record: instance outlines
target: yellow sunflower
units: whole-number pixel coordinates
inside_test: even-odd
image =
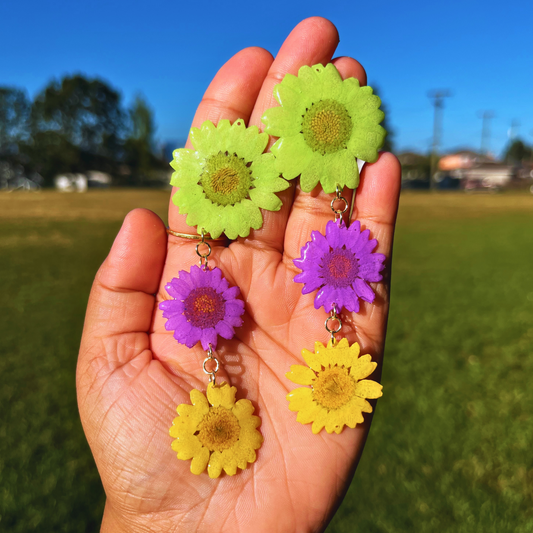
[[[207,398],[201,391],[194,389],[189,393],[192,405],[182,404],[177,407],[178,417],[174,419],[173,425],[170,429],[170,435],[176,439],[172,443],[172,449],[177,452],[177,458],[184,460],[192,459],[190,471],[198,476],[207,468],[210,478],[216,478],[220,476],[222,469],[231,476],[237,472],[237,467],[244,469],[256,460],[256,450],[260,448],[264,438],[256,429],[260,424],[260,418],[253,415],[254,408],[250,400],[242,399],[235,402],[236,389],[224,382],[220,385],[209,384],[207,390]]]
[[[347,339],[343,339],[334,345],[330,339],[326,347],[320,342],[315,342],[315,353],[304,349],[301,353],[308,366],[292,365],[286,377],[294,383],[311,386],[294,389],[287,395],[290,410],[298,412],[297,421],[303,424],[312,423],[312,432],[317,435],[324,427],[328,433],[340,433],[346,425],[352,428],[363,421],[363,412],[372,413],[372,407],[366,399],[374,399],[382,396],[382,385],[366,378],[376,369],[377,363],[371,361],[371,355],[359,356],[361,347],[356,343],[350,346]]]

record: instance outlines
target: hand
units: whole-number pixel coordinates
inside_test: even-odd
[[[216,381],[227,380],[238,389],[237,397],[251,399],[262,422],[263,443],[256,462],[236,475],[210,479],[207,474],[196,476],[189,471],[190,462],[177,459],[168,433],[178,404],[188,403],[191,388],[206,389],[207,377],[201,368],[205,353],[198,344],[192,350],[178,344],[166,330],[158,302],[167,297],[163,285],[198,262],[194,241],[167,236],[163,222],[150,211],[139,209],[128,214],[108,256],[96,276],[89,302],[78,364],[78,399],[82,422],[107,494],[102,531],[191,531],[294,532],[323,530],[343,498],[363,449],[372,416],[366,414],[364,424],[338,434],[312,434],[310,425],[299,425],[284,396],[296,386],[284,377],[292,364],[302,364],[301,349],[314,349],[314,342],[329,340],[324,328],[325,312],[313,309],[314,294],[301,295],[302,285],[292,281],[297,271],[292,262],[315,229],[323,232],[332,215],[330,207],[331,196],[321,192],[303,193],[294,183],[280,195],[284,205],[279,213],[265,212],[263,228],[227,246],[214,242],[209,266],[218,266],[231,285],[237,285],[246,304],[245,320],[232,341],[219,340],[218,353],[222,366]],[[241,118],[260,127],[263,110],[276,105],[271,92],[287,72],[296,74],[300,66],[330,62],[339,40],[336,28],[325,19],[313,18],[301,22],[290,34],[275,59],[264,49],[248,48],[235,55],[217,73],[198,108],[192,125]],[[363,304],[360,313],[344,317],[343,335],[379,363],[373,379],[379,379],[388,313],[390,260],[400,181],[400,166],[392,154],[383,153],[375,164],[364,166],[352,220],[358,219],[380,243],[377,251],[388,256],[384,282],[377,284],[374,304]],[[356,77],[365,85],[367,76],[358,61],[343,57],[332,60],[343,77]],[[169,209],[169,226],[177,232],[194,233],[172,202]],[[349,190],[343,194],[350,201]]]

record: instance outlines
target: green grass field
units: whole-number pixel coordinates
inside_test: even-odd
[[[469,196],[458,194],[433,195],[403,194],[394,252],[393,295],[383,379],[385,394],[379,403],[367,446],[348,495],[328,529],[328,533],[428,532],[479,533],[533,532],[533,393],[530,383],[533,375],[533,197],[524,195]],[[126,211],[141,206],[165,215],[169,193],[163,191],[93,191],[83,195],[46,192],[35,194],[0,194],[0,465],[0,532],[98,532],[105,497],[78,418],[74,384],[75,366],[87,298],[94,273],[107,253]]]

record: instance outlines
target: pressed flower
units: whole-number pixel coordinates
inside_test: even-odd
[[[360,222],[355,220],[348,229],[342,221],[328,221],[326,228],[326,234],[322,235],[319,231],[312,231],[311,236],[312,240],[306,243],[301,250],[301,257],[294,260],[294,264],[303,272],[295,276],[294,281],[304,283],[302,293],[306,294],[318,289],[314,302],[316,310],[322,306],[327,313],[334,309],[339,313],[343,307],[352,312],[359,312],[359,298],[370,303],[374,301],[375,295],[368,282],[377,282],[383,280],[380,272],[384,267],[385,255],[373,252],[377,245],[377,239],[369,239],[369,229],[361,231]]]
[[[226,339],[231,339],[235,333],[234,328],[243,325],[241,316],[244,312],[244,301],[237,299],[240,291],[238,287],[229,287],[228,281],[222,277],[222,272],[218,267],[208,270],[194,265],[189,272],[179,271],[179,278],[174,278],[164,288],[173,299],[164,301],[159,304],[159,308],[163,311],[163,317],[167,319],[164,327],[170,331],[174,331],[174,338],[191,349],[199,340],[204,350],[208,350],[210,344],[216,350],[218,335]]]
[[[335,192],[337,186],[355,188],[359,182],[359,172],[356,158],[372,163],[378,159],[378,150],[383,144],[387,132],[379,124],[385,116],[379,108],[381,101],[368,86],[360,87],[357,78],[343,80],[333,64],[323,66],[319,64],[312,67],[306,66],[301,67],[297,77],[288,73],[274,89],[274,97],[281,106],[266,110],[262,118],[266,133],[280,138],[270,149],[276,157],[276,167],[285,179],[293,179],[299,175],[302,190],[309,192],[320,182],[325,193]]]
[[[292,365],[286,377],[296,384],[309,386],[295,389],[287,395],[290,411],[297,411],[297,421],[303,424],[312,423],[312,432],[317,435],[324,427],[328,433],[340,433],[345,425],[351,428],[364,421],[362,412],[371,413],[373,408],[367,400],[382,397],[382,386],[377,382],[366,379],[373,372],[377,365],[368,354],[360,357],[360,346],[356,343],[350,346],[347,339],[343,338],[336,344],[330,340],[326,346],[319,342],[315,343],[314,353],[304,349],[302,355],[308,366]]]
[[[179,206],[179,212],[187,215],[186,224],[203,229],[216,239],[224,232],[229,239],[248,236],[251,228],[258,229],[262,226],[263,220],[260,209],[276,211],[283,205],[275,193],[285,190],[289,185],[275,168],[273,154],[263,154],[268,142],[268,134],[260,133],[256,126],[246,127],[243,120],[239,119],[232,124],[227,120],[221,120],[216,127],[209,121],[204,122],[200,128],[191,128],[190,136],[194,149],[178,149],[173,152],[174,160],[170,163],[175,171],[171,179],[171,184],[180,188],[173,197],[173,202]]]
[[[201,391],[194,389],[189,393],[192,405],[182,404],[177,407],[178,417],[174,419],[173,425],[170,429],[170,435],[176,439],[172,443],[172,449],[177,452],[177,458],[184,460],[192,459],[190,469],[193,474],[200,474],[207,468],[210,478],[218,478],[223,469],[230,477],[237,472],[237,467],[243,469],[256,460],[256,450],[260,448],[264,438],[256,428],[260,425],[260,418],[253,415],[254,408],[250,400],[242,399],[235,402],[236,389],[224,382],[220,385],[209,384],[207,390],[207,398]]]

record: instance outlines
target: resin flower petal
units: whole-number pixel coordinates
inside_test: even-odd
[[[223,469],[228,475],[234,475],[238,468],[244,469],[256,460],[256,450],[260,448],[264,438],[257,429],[260,424],[260,418],[253,415],[254,407],[249,400],[243,399],[235,402],[236,389],[224,382],[220,385],[208,384],[207,396],[195,389],[191,391],[190,396],[193,405],[181,404],[177,409],[179,417],[175,418],[169,434],[176,439],[172,442],[172,449],[177,452],[178,459],[186,460],[191,459],[191,472],[198,475],[207,469],[210,478],[218,478]]]
[[[165,287],[168,293],[175,300],[166,300],[160,303],[159,307],[163,312],[163,317],[167,319],[165,326],[167,330],[174,331],[174,338],[191,349],[200,340],[203,350],[208,350],[210,345],[216,350],[218,335],[230,340],[234,335],[234,328],[242,325],[242,315],[244,311],[244,301],[237,299],[239,292],[238,286],[229,288],[228,282],[222,277],[222,273],[219,268],[205,270],[198,266],[192,266],[190,272],[180,271],[178,278],[174,278]]]
[[[320,182],[325,193],[335,192],[337,186],[355,189],[360,181],[356,158],[369,162],[375,162],[386,135],[384,128],[379,125],[385,114],[379,109],[381,102],[378,96],[372,94],[372,88],[359,86],[358,80],[350,78],[343,81],[334,64],[320,65],[301,67],[297,77],[288,73],[274,89],[274,96],[281,107],[269,108],[263,115],[262,120],[266,127],[265,132],[279,138],[270,150],[276,157],[276,169],[287,179],[292,179],[300,175],[300,183],[302,190],[309,192]]]
[[[290,186],[276,169],[274,155],[263,153],[268,142],[268,134],[260,133],[256,126],[246,127],[243,120],[239,119],[232,124],[227,120],[221,120],[216,127],[209,121],[204,122],[200,128],[192,128],[190,134],[191,141],[195,149],[178,149],[173,152],[174,159],[170,164],[175,171],[172,175],[171,184],[180,188],[173,197],[173,202],[179,206],[179,213],[188,215],[186,224],[203,229],[216,239],[224,232],[229,239],[248,236],[251,228],[258,229],[262,226],[263,220],[260,209],[275,211],[279,210],[282,204],[276,193],[284,190]]]
[[[294,260],[295,266],[303,271],[294,277],[294,281],[304,283],[302,293],[306,294],[318,290],[314,303],[316,310],[323,306],[327,313],[334,309],[339,312],[344,308],[352,312],[359,312],[359,299],[372,303],[376,295],[367,283],[381,281],[382,277],[380,273],[384,266],[385,255],[372,252],[378,244],[376,239],[369,239],[369,230],[361,231],[359,221],[354,222],[348,229],[343,222],[329,221],[326,227],[326,236],[315,230],[311,235],[312,239],[301,250],[301,257]]]
[[[306,360],[320,361],[319,365],[314,364],[311,368],[300,365],[291,365],[291,371],[285,375],[290,380],[298,384],[307,384],[311,387],[301,387],[293,390],[287,396],[290,410],[297,412],[297,421],[303,424],[312,423],[312,432],[316,434],[325,428],[328,433],[340,433],[345,425],[352,428],[363,421],[363,412],[372,412],[372,406],[365,400],[382,397],[382,385],[366,378],[376,369],[377,363],[371,361],[370,355],[359,356],[361,347],[356,343],[350,346],[346,338],[335,344],[330,340],[326,346],[319,342],[315,343],[315,355],[304,349],[303,354]]]

